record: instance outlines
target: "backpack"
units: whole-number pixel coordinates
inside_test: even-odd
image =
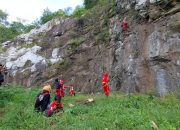
[[[38,94],[38,95],[36,99],[35,106],[34,105],[35,109],[35,110],[40,111],[42,103],[43,103],[44,96],[48,94],[49,93],[42,93]]]
[[[38,98],[39,101],[41,102],[43,100],[44,96],[44,94],[40,94]]]

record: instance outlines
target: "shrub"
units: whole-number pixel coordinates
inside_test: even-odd
[[[60,64],[60,68],[64,70],[67,70],[70,66],[72,63],[70,60],[66,59],[61,63]]]
[[[95,6],[98,2],[100,0],[84,0],[84,5],[86,9],[90,9]]]
[[[85,15],[87,11],[84,7],[85,6],[76,6],[75,10],[73,12],[72,16],[75,17],[79,18],[84,15]]]
[[[40,19],[40,23],[43,24],[44,24],[49,21],[55,18],[60,17],[65,17],[66,15],[66,13],[62,10],[61,9],[57,11],[53,12],[51,12],[48,8],[46,9],[45,9]]]
[[[73,50],[80,46],[85,40],[86,39],[82,37],[78,37],[80,38],[70,39],[67,44],[69,44],[70,45],[72,50]]]
[[[105,44],[109,43],[110,37],[109,32],[110,31],[106,28],[101,31],[103,32],[101,32],[95,37],[96,43],[100,43],[101,42]]]
[[[174,22],[170,24],[170,29],[175,32],[180,32],[180,21],[174,21]]]

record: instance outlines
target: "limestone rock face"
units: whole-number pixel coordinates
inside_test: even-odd
[[[176,72],[179,72],[179,65],[177,65],[177,64],[179,60],[180,51],[179,50],[180,41],[179,34],[171,34],[168,32],[158,32],[154,31],[148,38],[148,57],[151,62],[155,64],[152,67],[152,71],[153,69],[155,76],[154,74],[155,84],[156,88],[159,95],[162,95],[175,90],[178,89],[180,81],[176,79],[180,78],[179,77],[179,74]]]
[[[122,34],[114,33],[120,38],[115,40],[117,40],[115,44],[118,46],[115,50],[115,65],[113,73],[117,77],[112,82],[114,89],[119,89],[125,92],[145,92],[149,90],[156,90],[157,95],[161,96],[166,94],[170,92],[179,91],[179,70],[180,72],[179,60],[180,52],[179,54],[180,39],[180,35],[178,31],[174,31],[170,29],[171,24],[176,23],[180,17],[180,13],[175,13],[175,14],[167,16],[155,22],[149,22],[140,24],[133,25],[136,23],[131,22],[130,28],[127,30],[128,34],[123,37]],[[132,6],[131,2],[125,1],[127,2],[123,2]],[[112,27],[112,32],[115,32]],[[149,1],[152,3],[154,1]],[[115,21],[114,19],[110,21]],[[138,4],[134,6],[138,6]]]
[[[178,22],[180,18],[180,14],[178,11],[179,6],[176,6],[176,11],[166,10],[162,10],[158,8],[153,0],[116,0],[115,4],[109,4],[108,8],[102,11],[98,11],[88,18],[85,16],[78,19],[71,18],[61,19],[56,19],[49,22],[44,25],[39,29],[35,29],[28,33],[18,36],[15,40],[4,42],[2,47],[7,50],[0,55],[0,62],[6,65],[10,73],[6,76],[7,82],[15,82],[29,87],[35,85],[40,85],[47,81],[53,81],[54,78],[59,77],[65,81],[65,85],[69,86],[73,86],[76,91],[91,93],[102,91],[102,87],[101,83],[103,72],[106,71],[110,74],[110,83],[109,83],[111,91],[122,91],[127,93],[136,92],[140,92],[145,93],[149,91],[155,91],[157,95],[162,96],[170,92],[179,91],[180,79],[180,35]],[[122,26],[122,22],[125,16],[128,24],[127,31],[123,31]],[[155,12],[159,12],[158,16],[154,16]]]
[[[50,40],[45,39],[45,37],[49,37],[51,40],[52,38],[46,35],[51,33],[47,33],[52,30],[55,26],[62,26],[60,25],[65,23],[64,22],[68,23],[68,21],[72,21],[74,20],[64,19],[55,19],[51,21],[50,21],[43,25],[38,29],[34,29],[29,32],[30,33],[20,35],[13,41],[9,41],[2,43],[2,47],[7,50],[6,51],[0,55],[0,62],[6,66],[9,72],[7,77],[6,78],[6,82],[14,82],[14,81],[19,84],[30,87],[30,86],[42,83],[43,81],[47,80],[47,77],[43,79],[42,74],[43,74],[47,71],[49,66],[58,62],[63,62],[63,60],[62,56],[64,55],[63,51],[58,51],[64,47],[60,47],[56,48],[53,46],[50,47],[46,45],[49,44]],[[60,30],[55,30],[58,31]]]

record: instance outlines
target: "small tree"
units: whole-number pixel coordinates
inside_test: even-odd
[[[14,31],[15,32],[19,33],[19,34],[24,32],[26,27],[20,22],[12,22],[10,25],[10,29]]]
[[[27,33],[31,31],[32,29],[36,28],[36,26],[32,24],[28,25],[26,25],[24,32]]]
[[[6,24],[7,22],[7,20],[8,14],[0,9],[0,23],[2,24]]]
[[[96,5],[99,0],[84,0],[84,5],[86,9],[89,9]]]
[[[86,9],[82,6],[76,6],[75,11],[74,9],[73,16],[76,17],[80,17],[84,14],[86,13]]]
[[[55,18],[60,17],[65,17],[66,16],[65,12],[61,9],[57,10],[59,11],[51,12],[48,8],[46,9],[45,9],[40,19],[40,24],[43,24]]]
[[[64,11],[61,9],[59,9],[59,10],[53,13],[53,18],[60,17],[65,17],[66,15],[65,11]]]
[[[53,13],[47,8],[46,8],[43,13],[40,19],[40,23],[43,24],[49,21],[53,18]]]
[[[0,43],[5,42],[5,41],[13,39],[14,37],[18,35],[16,30],[11,29],[13,28],[8,28],[5,26],[0,26]]]

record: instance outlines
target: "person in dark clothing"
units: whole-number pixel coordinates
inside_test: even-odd
[[[0,87],[4,81],[3,69],[3,65],[1,63],[0,66]]]
[[[48,84],[43,87],[43,91],[38,94],[36,100],[34,107],[35,111],[38,112],[44,112],[47,108],[50,103],[50,98],[51,86],[52,85]]]
[[[4,81],[4,74],[3,76],[2,72],[0,72],[0,87]]]

